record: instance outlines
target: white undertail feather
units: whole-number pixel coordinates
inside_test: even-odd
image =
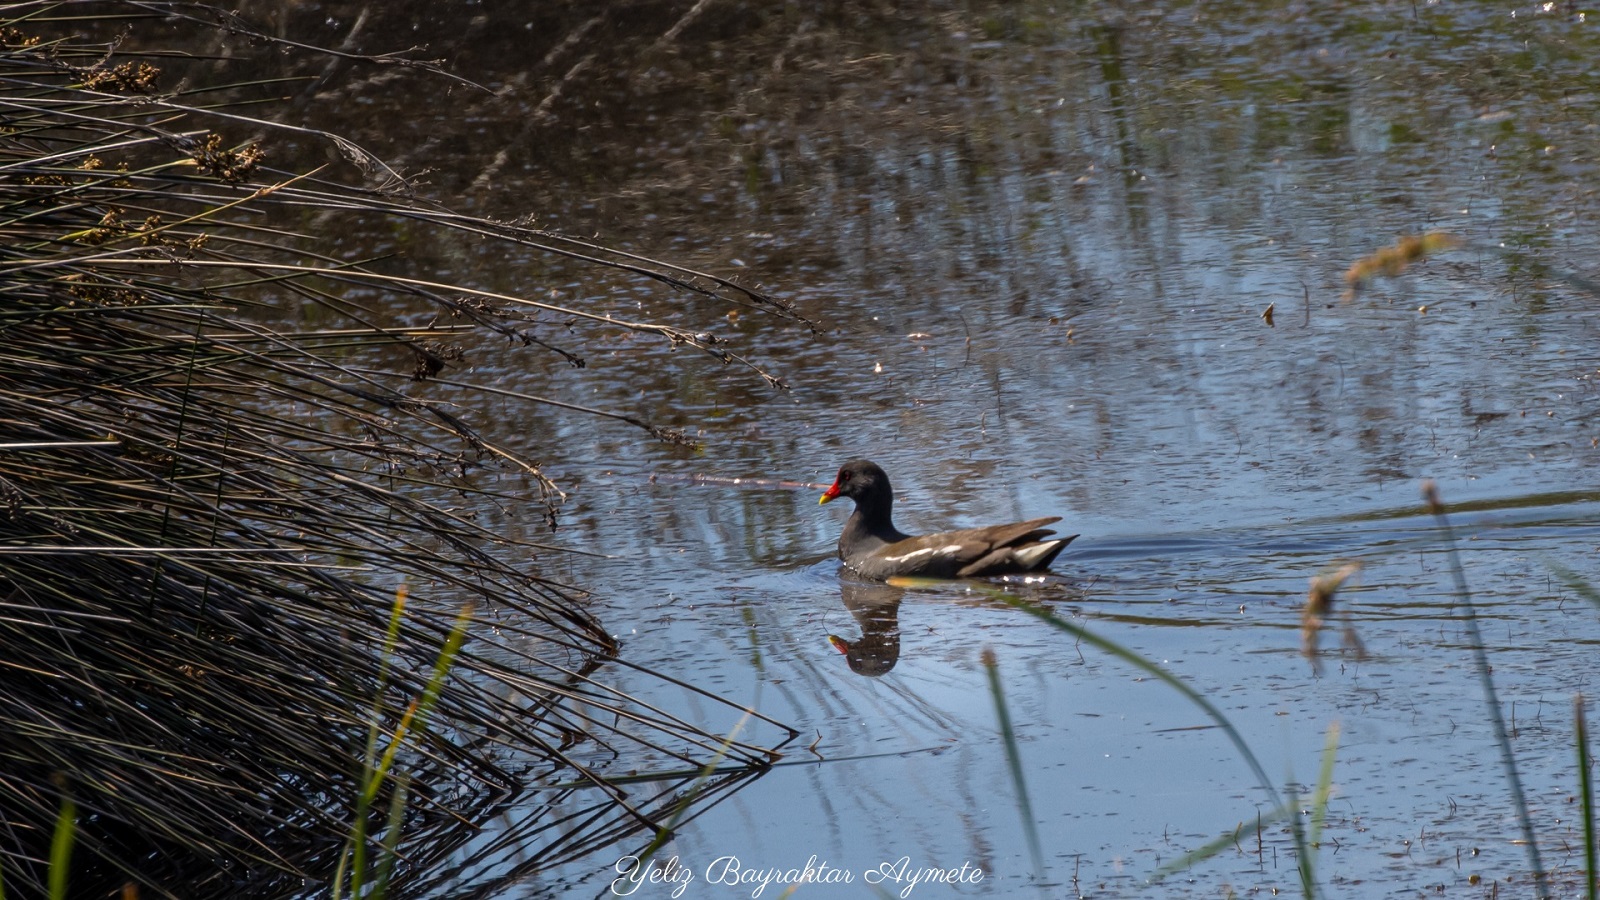
[[[1033,567],[1040,560],[1056,550],[1060,545],[1064,544],[1065,540],[1053,540],[1026,547],[1013,549],[1013,557],[1017,562],[1026,567]]]

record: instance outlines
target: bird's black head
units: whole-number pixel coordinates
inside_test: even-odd
[[[856,459],[845,463],[840,469],[833,485],[821,496],[819,503],[826,503],[840,496],[848,497],[856,501],[859,507],[865,500],[869,502],[892,498],[893,494],[888,476],[877,464],[864,459]]]

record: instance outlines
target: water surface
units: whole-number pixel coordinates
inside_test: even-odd
[[[901,528],[919,532],[1052,514],[1079,534],[1050,580],[1007,588],[1162,665],[1214,700],[1284,786],[1313,782],[1329,726],[1340,725],[1335,785],[1316,871],[1329,895],[1526,892],[1529,875],[1436,523],[1419,506],[1419,481],[1436,478],[1454,521],[1546,862],[1577,892],[1571,695],[1591,691],[1600,614],[1553,575],[1551,563],[1597,578],[1596,295],[1578,281],[1595,258],[1596,24],[1563,4],[932,4],[913,12],[850,4],[763,9],[715,3],[524,11],[489,3],[472,13],[383,13],[358,34],[370,51],[404,45],[419,20],[434,52],[499,94],[356,81],[307,106],[307,116],[429,176],[437,196],[460,209],[516,217],[761,285],[819,324],[818,332],[752,309],[713,307],[613,273],[391,232],[349,234],[352,255],[398,252],[444,277],[712,331],[792,386],[775,392],[749,372],[642,338],[549,325],[547,336],[584,357],[586,368],[490,342],[472,349],[471,378],[686,428],[700,448],[661,445],[625,425],[509,402],[475,410],[496,437],[530,452],[572,493],[554,538],[611,558],[553,557],[529,562],[588,589],[629,662],[673,674],[798,729],[779,766],[691,820],[665,850],[695,878],[687,896],[754,896],[756,886],[707,883],[719,858],[756,871],[820,863],[854,875],[851,885],[804,885],[795,896],[873,896],[864,874],[886,865],[982,869],[980,883],[917,886],[912,896],[1185,896],[1299,889],[1287,825],[1254,826],[1271,805],[1221,731],[1171,689],[963,585],[876,597],[841,579],[831,551],[845,512],[802,489],[691,483],[692,475],[826,483],[845,458],[873,457],[895,477]],[[1366,655],[1325,634],[1320,672],[1300,654],[1300,614],[1309,578],[1346,559],[1364,567],[1339,602]],[[1464,244],[1347,297],[1345,270],[1401,235],[1431,230],[1454,233]],[[997,657],[1045,859],[1036,877],[980,654]],[[513,890],[603,894],[636,841],[547,872]],[[690,718],[728,715],[632,670],[617,668],[616,685]],[[327,3],[282,14],[282,27],[343,36],[359,5]],[[1239,846],[1153,887],[1151,871],[1243,823]],[[507,533],[549,539],[535,511],[484,510]],[[860,675],[829,637],[877,646]],[[672,884],[644,884],[636,896],[669,896]]]

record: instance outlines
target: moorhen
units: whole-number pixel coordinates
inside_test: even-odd
[[[891,520],[893,493],[888,476],[879,466],[862,458],[843,464],[833,485],[818,500],[822,505],[840,496],[852,498],[857,506],[843,528],[838,545],[838,554],[844,565],[864,578],[881,581],[897,576],[939,578],[983,577],[1045,570],[1062,549],[1078,535],[1047,539],[1054,531],[1041,527],[1059,521],[1060,517],[1046,517],[1027,521],[912,537],[897,531]]]

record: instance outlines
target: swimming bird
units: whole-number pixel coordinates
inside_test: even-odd
[[[1061,517],[1047,517],[1014,523],[915,536],[902,534],[892,523],[893,492],[888,476],[877,464],[864,459],[849,460],[840,468],[834,484],[819,498],[822,505],[842,496],[855,500],[855,510],[844,525],[838,544],[838,554],[844,565],[864,578],[881,581],[894,577],[965,578],[1043,571],[1076,535],[1052,539],[1053,530],[1043,527],[1059,521]]]

